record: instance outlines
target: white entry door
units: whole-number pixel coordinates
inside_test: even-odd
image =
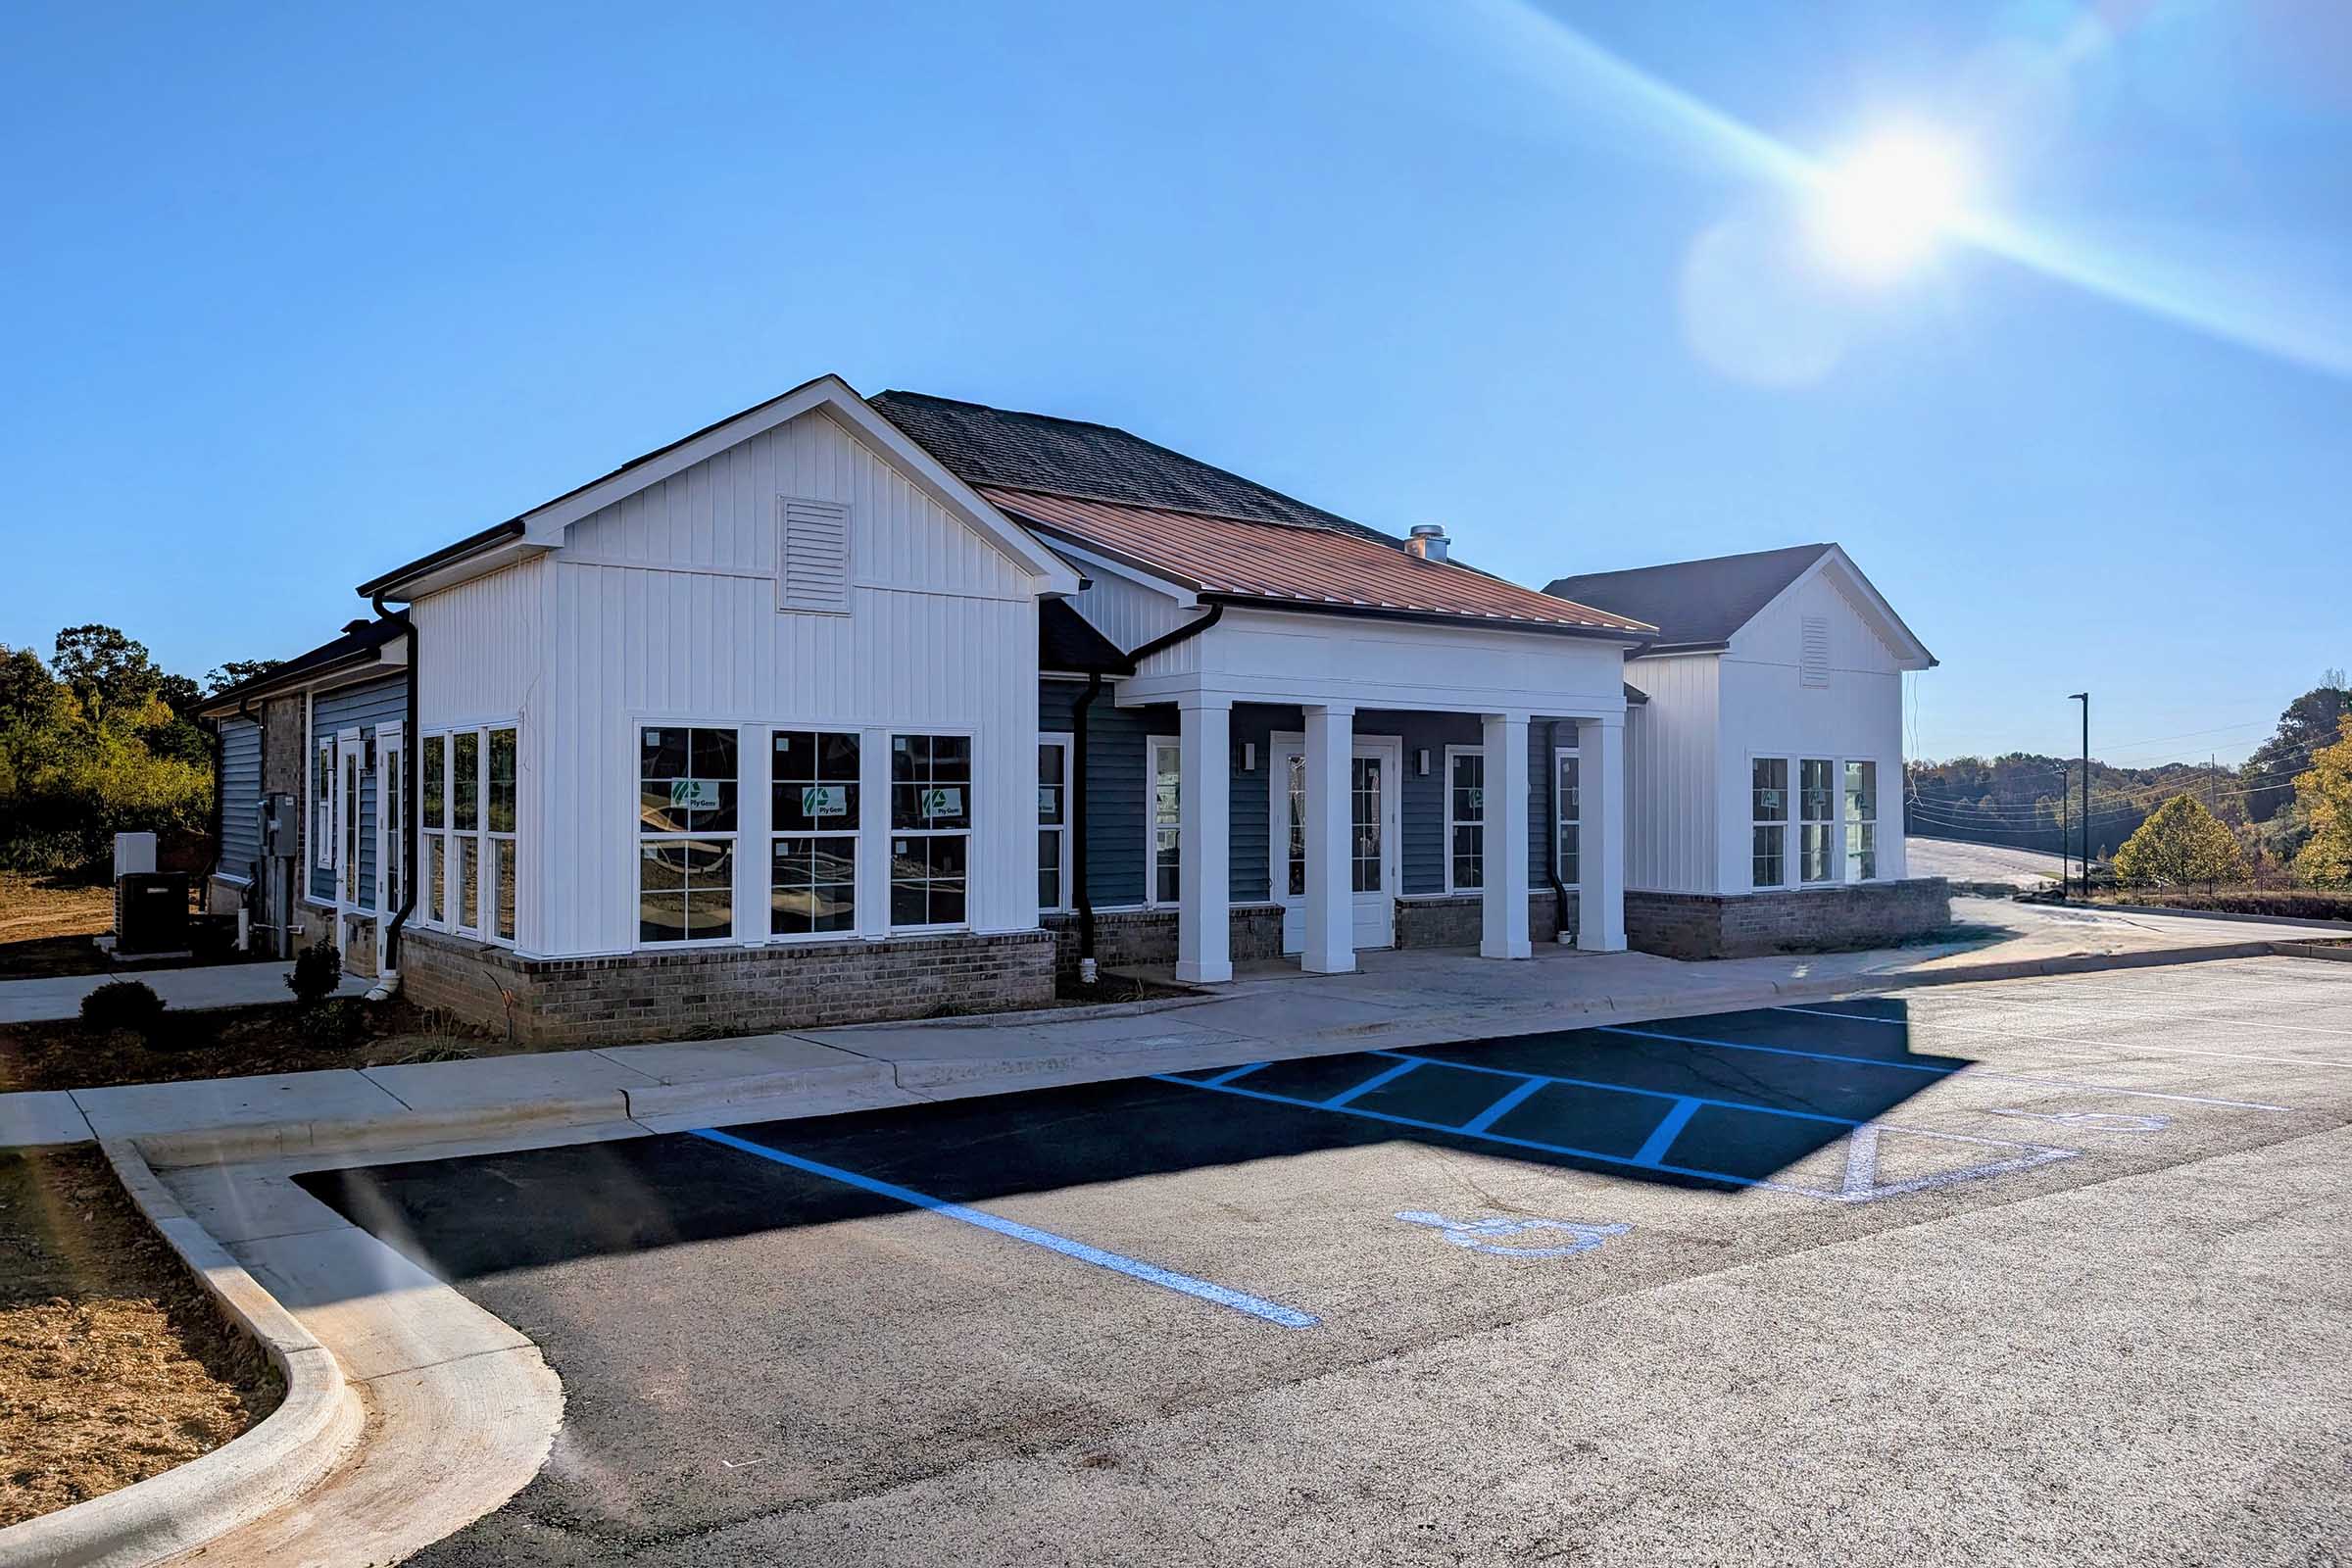
[[[338,736],[334,826],[337,847],[336,942],[338,949],[349,949],[349,925],[362,917],[363,875],[362,788],[365,744],[359,730],[345,730]]]
[[[1352,889],[1353,946],[1360,951],[1394,947],[1396,900],[1400,886],[1398,812],[1401,741],[1394,737],[1357,737],[1350,761],[1350,881]],[[1296,735],[1274,735],[1269,748],[1273,768],[1270,836],[1270,880],[1274,897],[1283,906],[1283,945],[1285,954],[1303,952],[1305,923],[1305,770],[1303,738]]]

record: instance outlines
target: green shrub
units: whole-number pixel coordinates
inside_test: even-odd
[[[364,1043],[372,1036],[371,1021],[366,1004],[355,998],[337,998],[311,1008],[303,1014],[301,1028],[306,1043],[318,1049],[343,1049]]]
[[[303,1007],[313,1009],[332,997],[341,982],[342,968],[340,954],[331,943],[322,940],[298,952],[291,973],[286,978],[287,985]]]
[[[120,979],[98,986],[84,997],[79,1007],[82,1024],[99,1031],[130,1030],[145,1036],[158,1029],[167,1004],[150,986],[132,979]]]

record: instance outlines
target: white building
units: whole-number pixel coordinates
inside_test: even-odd
[[[1218,983],[1244,958],[1344,972],[1366,947],[1455,944],[1506,960],[1555,938],[1608,952],[1649,897],[1727,898],[1748,834],[1725,794],[1752,746],[1780,746],[1795,780],[1813,759],[1871,764],[1890,805],[1900,768],[1900,685],[1872,686],[1868,638],[1901,633],[1890,660],[1926,657],[1834,546],[1786,593],[1705,649],[1662,646],[1660,622],[1595,595],[1536,592],[1452,563],[1437,529],[1401,541],[1112,428],[899,392],[866,399],[828,375],[364,584],[415,670],[415,712],[395,715],[416,809],[398,859],[418,874],[373,910],[384,948],[415,997],[552,1042],[759,1029],[1039,1003],[1091,964],[1172,962],[1184,980]],[[1809,727],[1755,731],[1717,718],[1752,707],[1782,632],[1826,618],[1831,698],[1851,711],[1812,713],[1813,664],[1789,655],[1789,686]],[[1838,820],[1840,887],[1900,888],[1900,828]],[[1878,937],[1907,906],[1877,898]],[[1818,851],[1808,819],[1789,853]]]

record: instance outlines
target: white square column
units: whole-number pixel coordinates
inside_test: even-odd
[[[1587,952],[1623,952],[1627,947],[1624,908],[1626,850],[1627,779],[1623,716],[1579,721],[1579,777],[1580,791],[1578,926],[1577,947]]]
[[[1485,873],[1482,897],[1481,956],[1506,959],[1531,957],[1529,911],[1530,782],[1530,722],[1527,713],[1501,713],[1483,716],[1484,808],[1483,822]]]
[[[1348,973],[1355,969],[1351,841],[1352,819],[1352,707],[1327,706],[1304,709],[1305,881],[1305,934],[1300,965],[1307,972]]]
[[[1212,983],[1230,981],[1230,700],[1188,695],[1180,699],[1180,833],[1177,980]]]

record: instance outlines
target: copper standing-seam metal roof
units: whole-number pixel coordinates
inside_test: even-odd
[[[1655,631],[1648,624],[1521,587],[1451,564],[1427,562],[1382,542],[1332,529],[1260,522],[982,485],[978,489],[992,504],[1054,535],[1180,582],[1197,592],[1219,598],[1643,636]]]

